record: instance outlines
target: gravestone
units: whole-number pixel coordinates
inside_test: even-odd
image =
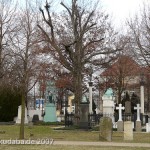
[[[21,122],[21,106],[22,105],[18,106],[18,115],[16,121],[17,124],[20,124]],[[28,122],[27,113],[27,108],[25,106],[25,114],[24,123],[27,124],[28,124],[29,120]]]
[[[149,133],[150,133],[150,122],[148,123],[146,123],[146,132]]]
[[[124,124],[124,140],[133,140],[133,131],[132,122],[130,121],[125,121]]]
[[[123,126],[122,115],[122,110],[126,109],[123,107],[122,108],[122,104],[119,104],[119,107],[116,107],[116,110],[119,110],[119,119],[117,123],[117,131],[123,131],[123,127],[124,128]]]
[[[126,101],[125,104],[125,114],[131,114],[131,102],[130,101]]]
[[[38,115],[34,115],[32,121],[34,123],[39,122],[39,116]]]
[[[136,126],[136,130],[137,132],[141,132],[141,126],[140,113],[140,108],[141,110],[140,104],[137,104],[137,107],[134,107],[134,110],[137,110],[137,115]]]
[[[102,117],[100,120],[100,128],[99,139],[103,139],[107,141],[112,141],[112,127],[113,127],[111,118],[107,117]]]
[[[82,129],[88,129],[89,127],[89,121],[88,123],[89,119],[88,121],[89,109],[89,103],[87,102],[81,102],[80,105],[80,116],[79,127]]]
[[[124,121],[131,121],[132,114],[131,113],[131,102],[130,101],[126,101],[125,104],[125,110]]]

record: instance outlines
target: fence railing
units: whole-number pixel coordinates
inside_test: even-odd
[[[119,119],[119,114],[115,113],[113,114],[105,114],[101,113],[99,114],[89,114],[88,117],[88,123],[90,127],[92,127],[96,125],[99,125],[100,121],[101,118],[104,117],[108,117],[112,118],[113,123],[114,122],[117,122]],[[137,118],[137,114],[136,113],[134,114],[133,114],[126,113],[122,114],[122,121],[131,121],[135,123],[136,123]],[[72,126],[74,124],[75,116],[74,114],[66,114],[65,117],[65,126]],[[145,115],[141,114],[140,117],[141,123],[142,125],[146,125],[146,124],[148,121],[148,115]]]

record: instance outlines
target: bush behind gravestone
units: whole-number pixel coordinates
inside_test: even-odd
[[[0,88],[0,115],[1,113],[0,118],[0,122],[4,122],[13,121],[14,117],[17,116],[18,111],[18,107],[21,103],[21,95],[18,88],[14,88],[12,91],[12,89],[7,87],[8,88]]]

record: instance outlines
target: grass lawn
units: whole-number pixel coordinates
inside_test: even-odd
[[[33,145],[35,146],[31,145],[2,145],[1,147],[0,145],[0,150],[2,149],[3,150],[50,150],[48,149],[53,150],[132,150],[130,149],[135,150],[149,150],[150,148],[138,148],[134,147],[136,148],[124,147],[102,147],[98,146],[100,147],[94,146],[66,146],[52,145],[54,146],[50,145],[51,146],[45,145]]]
[[[50,127],[52,126],[33,126],[31,129],[27,126],[25,126],[25,139],[42,139],[47,138],[54,139],[55,141],[59,140],[66,141],[89,141],[98,142],[99,140],[99,133],[96,131],[91,131],[71,130],[55,130]],[[23,150],[31,149],[32,150],[40,150],[40,149],[44,150],[48,150],[49,148],[52,150],[60,149],[65,150],[114,150],[127,150],[132,149],[128,147],[101,147],[93,146],[95,147],[89,146],[70,146],[50,145],[0,145],[0,149],[14,150],[20,149]],[[0,139],[8,139],[6,140],[13,139],[18,139],[19,135],[19,126],[17,125],[1,125],[0,127],[0,131],[5,131],[5,133],[0,133]],[[146,132],[138,133],[134,132],[134,140],[128,142],[138,143],[150,143],[150,133],[144,133]],[[127,142],[123,140],[123,132],[113,132],[112,142]],[[150,148],[132,148],[134,150],[146,150],[150,149]],[[30,137],[30,133],[34,135]]]

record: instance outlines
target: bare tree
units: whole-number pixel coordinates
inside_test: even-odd
[[[108,17],[105,13],[101,11],[101,12],[95,7],[98,6],[98,3],[93,3],[90,1],[87,2],[83,1],[72,0],[69,6],[62,1],[61,5],[66,10],[61,13],[57,14],[51,11],[51,4],[46,1],[45,10],[40,8],[41,13],[43,17],[43,24],[38,23],[38,26],[41,30],[46,43],[45,50],[48,53],[60,62],[64,67],[70,71],[73,76],[73,81],[75,97],[76,108],[76,112],[78,115],[78,107],[80,102],[82,98],[82,87],[83,73],[88,66],[91,64],[101,65],[103,63],[110,60],[112,53],[116,52],[116,46],[114,49],[112,42],[114,39],[114,32],[109,21]]]
[[[5,0],[0,0],[0,86],[1,84],[4,88],[4,85],[8,84],[10,79],[9,80],[9,76],[11,71],[12,64],[11,47],[11,40],[13,37],[15,33],[16,29],[16,23],[15,25],[16,17],[16,7],[12,0],[4,1]]]
[[[38,51],[39,45],[38,46],[39,41],[38,38],[36,20],[36,16],[30,8],[30,3],[26,3],[26,7],[19,12],[20,15],[18,17],[18,32],[16,32],[16,36],[12,39],[13,43],[13,55],[15,59],[15,66],[14,70],[16,71],[16,75],[18,78],[18,79],[20,82],[22,98],[21,107],[22,108],[21,115],[20,134],[20,139],[24,139],[24,124],[25,110],[25,106],[27,103],[27,96],[28,92],[32,89],[38,78],[38,77],[40,70],[36,55],[36,51]]]
[[[129,28],[129,35],[130,35],[132,40],[131,42],[134,53],[138,59],[140,63],[146,65],[150,66],[149,59],[150,61],[150,53],[149,49],[150,45],[150,6],[145,3],[144,5],[143,3],[143,8],[140,14],[135,16],[135,17],[129,20],[128,20],[127,24]]]

